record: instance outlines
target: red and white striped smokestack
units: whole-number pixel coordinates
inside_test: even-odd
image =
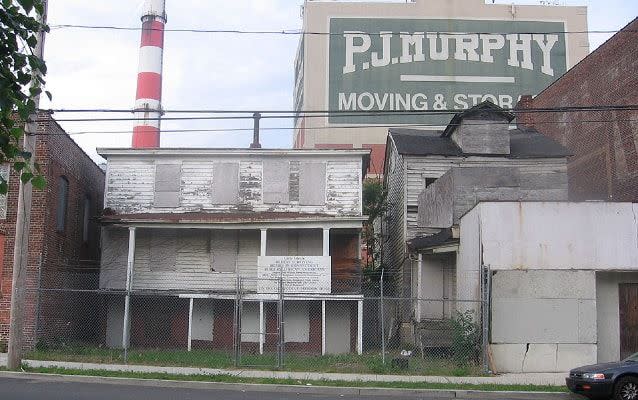
[[[160,121],[162,113],[161,102],[164,29],[166,23],[165,0],[144,0],[144,13],[142,17],[142,28],[135,107],[134,111],[137,122],[133,129],[132,148],[155,148],[160,146]]]

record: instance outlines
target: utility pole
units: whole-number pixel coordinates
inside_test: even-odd
[[[17,369],[21,367],[23,341],[24,335],[23,330],[25,314],[24,309],[24,304],[27,280],[28,253],[29,243],[29,230],[31,217],[32,195],[32,184],[29,182],[25,184],[20,181],[17,211],[14,252],[14,258],[12,278],[12,288],[7,365],[8,369]],[[23,138],[23,145],[24,151],[31,153],[30,163],[33,167],[35,157],[37,124],[33,122],[27,122],[25,126],[25,134]],[[41,29],[38,35],[38,39],[34,54],[42,60],[45,36],[45,32]],[[47,21],[48,0],[42,0],[43,6],[43,12],[40,18],[41,25],[45,25]],[[34,98],[36,113],[39,107],[40,96],[38,95]],[[31,116],[30,120],[36,119]]]

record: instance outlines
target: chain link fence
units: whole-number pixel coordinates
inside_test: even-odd
[[[379,282],[359,282],[357,290],[336,294],[291,293],[284,290],[285,284],[281,279],[260,280],[238,276],[228,291],[122,290],[99,290],[99,270],[92,265],[55,271],[42,277],[40,288],[31,293],[38,297],[35,344],[25,358],[31,359],[220,368],[255,368],[300,371],[412,374],[417,375],[479,375],[487,372],[485,356],[486,302],[451,299],[429,299],[394,297],[383,292]]]

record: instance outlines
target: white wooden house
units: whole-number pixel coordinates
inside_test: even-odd
[[[113,297],[108,306],[106,335],[109,346],[142,346],[228,348],[233,346],[233,329],[240,325],[241,342],[262,352],[275,346],[278,314],[276,300],[284,298],[283,331],[287,349],[323,354],[362,351],[362,309],[360,247],[360,232],[365,218],[362,214],[362,183],[369,157],[369,150],[184,149],[100,149],[99,153],[108,160],[107,168],[102,241],[101,289],[132,292],[131,300]],[[234,314],[238,296],[241,300],[241,318]]]

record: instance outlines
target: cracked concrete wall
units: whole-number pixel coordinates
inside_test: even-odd
[[[501,270],[494,273],[492,279],[492,298],[491,341],[497,372],[562,372],[578,366],[596,362],[597,329],[596,324],[596,286],[595,271],[529,270]]]
[[[457,271],[457,288],[460,298],[479,298],[479,273],[481,264],[489,266],[494,273],[492,283],[491,333],[490,339],[495,367],[498,372],[564,372],[573,367],[617,358],[618,338],[617,299],[618,281],[612,280],[614,270],[635,271],[630,277],[626,271],[622,279],[638,278],[638,204],[616,203],[505,202],[501,203],[481,203],[460,220],[461,235]],[[596,278],[596,273],[601,274],[605,279]]]

